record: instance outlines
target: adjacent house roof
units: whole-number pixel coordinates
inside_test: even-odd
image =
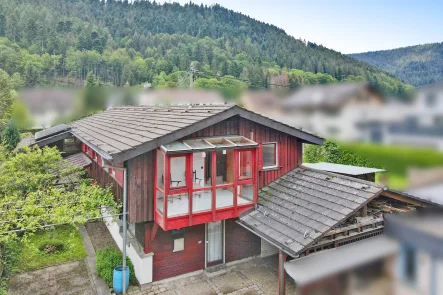
[[[316,85],[302,87],[293,94],[284,100],[282,104],[283,108],[335,108],[340,107],[346,103],[347,103],[350,98],[359,94],[362,90],[367,89],[374,92],[377,91],[367,83],[342,83],[338,84]]]
[[[413,189],[408,191],[407,194],[411,195],[419,199],[427,201],[443,206],[443,183],[436,183],[434,184],[425,186],[418,188]]]
[[[308,256],[290,261],[285,263],[285,269],[289,276],[294,279],[297,284],[306,284],[352,269],[396,253],[399,248],[398,243],[392,239],[385,236],[378,236],[373,238],[367,239],[336,248],[312,254]]]
[[[316,144],[323,144],[324,139],[319,137],[231,104],[197,104],[191,105],[147,106],[127,106],[111,108],[101,113],[90,116],[72,123],[72,134],[89,145],[107,160],[116,163],[124,161],[186,136],[209,126],[237,115],[260,124],[300,138],[304,142]]]
[[[313,169],[317,170],[326,171],[337,173],[357,176],[372,173],[379,172],[383,172],[386,170],[382,169],[362,167],[349,165],[336,164],[334,163],[321,162],[319,163],[304,163],[303,166]]]
[[[318,240],[326,233],[344,221],[383,191],[383,186],[378,184],[338,174],[315,170],[304,167],[300,167],[295,169],[266,186],[259,191],[258,209],[240,216],[238,223],[292,256],[296,256]]]
[[[73,165],[82,166],[80,167],[85,167],[91,164],[92,162],[92,161],[87,155],[82,152],[78,152],[80,153],[73,154],[63,159],[69,162]]]

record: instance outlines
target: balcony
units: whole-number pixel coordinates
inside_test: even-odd
[[[163,146],[156,151],[155,181],[156,185],[155,194],[155,221],[165,230],[175,229],[235,217],[254,206],[257,201],[257,150],[258,144],[241,136],[224,137],[197,139],[179,141]]]

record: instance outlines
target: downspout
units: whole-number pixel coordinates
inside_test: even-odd
[[[123,271],[122,274],[122,294],[126,294],[126,283],[125,285],[126,279],[126,251],[127,229],[127,169],[126,167],[122,167],[109,165],[103,165],[103,168],[110,168],[110,169],[123,171],[124,176],[123,177],[123,210],[122,215],[123,221],[122,219],[123,227],[123,232],[122,239],[123,237],[122,258]]]

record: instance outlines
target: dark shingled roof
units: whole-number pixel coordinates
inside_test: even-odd
[[[323,144],[324,139],[236,106],[232,104],[194,104],[189,105],[149,106],[126,106],[111,108],[101,113],[90,116],[72,123],[72,134],[89,145],[107,160],[116,163],[121,162],[152,150],[160,146],[171,142],[236,115],[295,136],[306,142],[317,144]]]
[[[85,167],[91,164],[92,162],[92,161],[87,155],[82,152],[78,152],[80,153],[73,154],[63,159],[69,162],[73,165],[82,166],[80,167]]]
[[[21,149],[28,146],[32,146],[32,145],[36,144],[35,138],[34,135],[30,135],[30,136],[24,138],[18,143],[17,148],[17,149]]]
[[[257,209],[241,215],[238,223],[292,256],[296,256],[318,240],[327,232],[340,224],[383,191],[383,186],[375,183],[337,174],[315,170],[304,167],[300,167],[295,169],[266,186],[259,191],[259,204]]]

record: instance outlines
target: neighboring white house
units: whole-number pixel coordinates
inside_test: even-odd
[[[403,102],[397,99],[386,99],[374,88],[366,83],[318,85],[302,87],[287,97],[280,98],[271,92],[256,94],[249,94],[244,97],[243,102],[247,108],[282,121],[287,124],[327,138],[334,138],[344,141],[358,141],[424,147],[428,147],[443,150],[443,83],[419,87],[413,100],[409,102]]]
[[[384,105],[384,98],[378,91],[367,83],[343,83],[339,84],[319,85],[301,87],[293,93],[288,96],[280,98],[271,92],[261,93],[257,94],[251,93],[245,96],[243,102],[247,108],[282,121],[289,125],[294,126],[315,134],[328,138],[337,138],[341,140],[361,140],[362,135],[358,125],[361,120],[365,120],[369,121],[376,117],[380,112]]]

